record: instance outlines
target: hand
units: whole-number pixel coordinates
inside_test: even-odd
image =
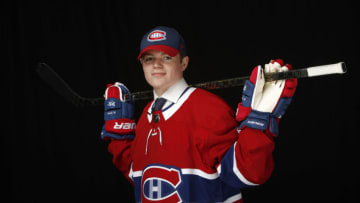
[[[105,123],[102,130],[101,135],[101,139],[123,139],[134,138],[136,125],[134,118],[134,101],[125,102],[125,94],[130,93],[127,87],[121,83],[117,82],[113,84],[108,84],[104,95],[105,99],[104,105],[105,107],[104,117]]]
[[[246,81],[243,92],[242,103],[239,103],[237,113],[237,121],[243,121],[240,127],[246,126],[257,129],[266,130],[270,126],[270,131],[276,135],[278,135],[278,121],[285,112],[287,107],[291,102],[291,100],[295,92],[297,84],[297,79],[279,80],[280,81],[265,82],[264,73],[268,73],[288,71],[292,69],[291,65],[288,64],[284,66],[284,62],[280,59],[276,60],[271,60],[270,63],[265,65],[265,70],[260,66],[255,67],[252,72],[250,79]]]

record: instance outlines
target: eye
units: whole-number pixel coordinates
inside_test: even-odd
[[[166,61],[172,60],[172,57],[171,57],[167,55],[166,55],[162,58]]]
[[[145,56],[143,59],[144,64],[145,63],[149,63],[153,61],[153,56]]]

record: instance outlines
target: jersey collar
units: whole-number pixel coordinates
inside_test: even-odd
[[[182,78],[176,83],[165,91],[161,96],[161,97],[167,99],[165,100],[169,101],[173,103],[176,103],[179,99],[182,94],[188,86],[184,78]],[[156,95],[155,91],[153,91],[154,95],[154,100],[155,100],[160,96]]]

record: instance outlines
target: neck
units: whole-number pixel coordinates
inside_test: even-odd
[[[164,89],[156,88],[158,89],[154,89],[155,94],[159,97],[165,92],[167,92],[165,91],[169,88],[162,88]]]
[[[175,81],[169,85],[164,87],[165,86],[161,87],[154,87],[154,91],[157,96],[159,97],[163,95],[167,90],[179,82],[182,78],[178,79],[177,81]]]

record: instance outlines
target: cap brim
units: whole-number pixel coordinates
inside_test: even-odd
[[[178,50],[172,47],[164,45],[152,45],[150,46],[149,46],[143,49],[140,53],[137,58],[137,60],[141,60],[140,59],[145,52],[149,50],[158,50],[165,53],[166,54],[172,57],[176,56],[179,52]]]

